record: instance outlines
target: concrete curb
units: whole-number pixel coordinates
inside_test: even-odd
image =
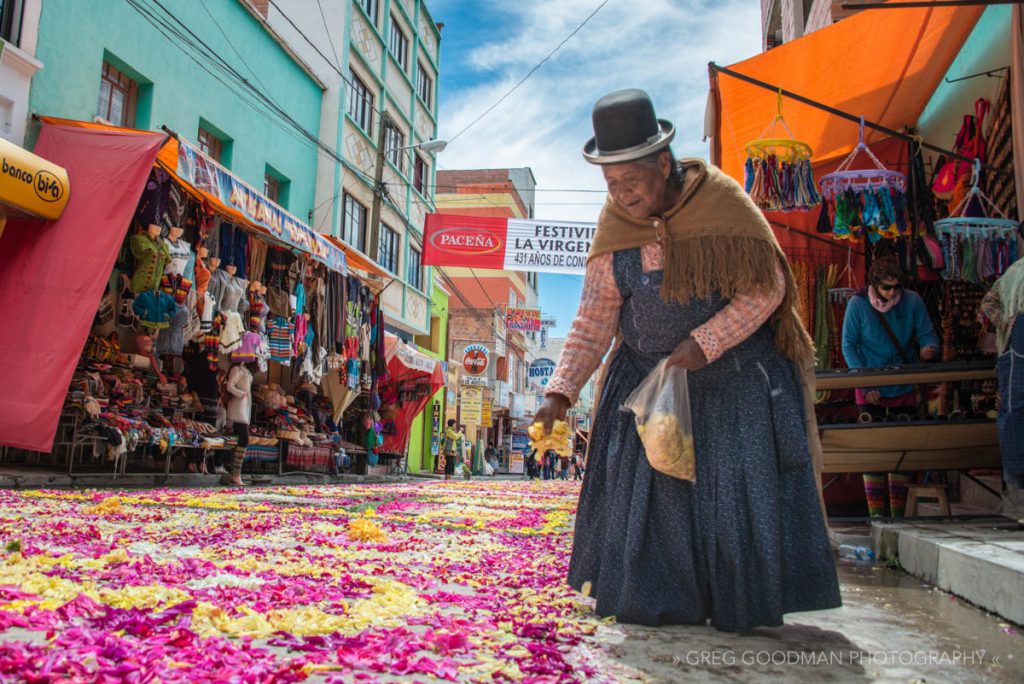
[[[1024,625],[1024,533],[1016,523],[1002,519],[981,524],[899,523],[874,523],[872,527],[874,546],[880,559],[896,558],[901,568],[912,575],[1015,623]]]

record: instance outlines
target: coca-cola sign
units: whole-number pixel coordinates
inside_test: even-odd
[[[485,346],[478,344],[470,344],[465,347],[462,364],[466,373],[472,376],[484,376],[487,372],[489,365],[490,350]]]

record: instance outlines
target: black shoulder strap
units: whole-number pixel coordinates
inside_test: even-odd
[[[871,309],[881,323],[891,342],[902,359],[904,363],[908,364],[912,363],[904,347],[900,342],[889,324],[883,313],[879,311],[872,306]]]

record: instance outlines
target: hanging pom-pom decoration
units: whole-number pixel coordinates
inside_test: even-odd
[[[904,174],[886,169],[864,142],[862,118],[859,143],[833,173],[827,174],[821,178],[821,195],[826,204],[835,205],[833,234],[836,239],[854,239],[867,237],[872,244],[883,238],[896,238],[910,234],[905,195],[906,181]],[[857,169],[852,168],[853,161],[861,152],[865,153],[873,164],[873,168]],[[840,206],[856,206],[859,216],[858,220],[847,219],[845,209],[841,213]]]
[[[777,115],[761,135],[746,145],[747,157],[745,165],[744,186],[756,206],[765,211],[780,211],[809,210],[822,202],[815,185],[811,160],[813,153],[809,145],[794,138],[782,116],[782,94],[780,89],[777,102]],[[768,137],[780,122],[789,137]]]

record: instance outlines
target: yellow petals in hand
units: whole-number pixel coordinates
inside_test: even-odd
[[[564,421],[556,419],[550,434],[544,435],[544,423],[536,422],[527,429],[533,447],[542,453],[550,449],[562,456],[569,456],[573,453],[569,443],[570,433],[569,425]]]

